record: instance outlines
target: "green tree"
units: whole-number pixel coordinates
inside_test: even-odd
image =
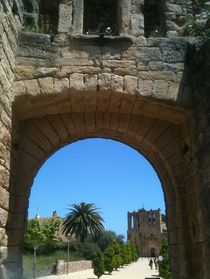
[[[39,246],[43,245],[46,242],[47,238],[46,233],[45,235],[43,227],[40,223],[38,219],[32,219],[27,221],[27,230],[26,232],[24,242],[25,240],[25,246],[30,249],[31,248],[37,250]]]
[[[70,207],[70,213],[68,213],[62,227],[62,232],[66,234],[70,234],[71,236],[74,234],[76,238],[79,238],[81,242],[84,242],[88,235],[89,234],[97,234],[102,231],[104,230],[103,221],[103,219],[98,212],[97,213],[98,208],[96,208],[94,204],[90,203],[81,202],[80,204],[73,204],[71,209]]]
[[[125,252],[126,250],[126,264],[128,264],[132,262],[132,255],[130,243],[128,243],[124,246],[126,247]]]
[[[169,263],[169,258],[168,245],[168,241],[165,239],[163,239],[161,243],[161,250],[160,254],[162,257],[163,258],[162,261],[158,261],[159,269],[159,274],[162,278],[166,279],[170,279],[171,277],[171,275]]]
[[[93,260],[98,254],[99,252],[100,254],[101,250],[97,244],[97,243],[90,242],[88,241],[84,241],[86,242],[82,243],[81,252],[81,256],[87,260]]]
[[[113,247],[111,246],[113,245],[109,245],[106,249],[104,253],[104,267],[106,272],[107,270],[109,274],[111,274],[114,268],[114,261],[115,251]]]
[[[103,275],[105,270],[104,267],[104,257],[102,253],[98,253],[94,260],[93,261],[94,274],[99,278]]]
[[[112,245],[113,248],[115,252],[114,259],[113,258],[114,265],[114,269],[116,270],[121,266],[123,265],[123,259],[121,255],[121,248],[119,242],[115,241],[114,242]]]
[[[118,235],[113,231],[103,231],[96,235],[91,235],[87,238],[91,241],[95,243],[97,243],[100,248],[102,252],[104,252],[108,246],[114,242],[114,241],[121,242],[124,237],[123,235]]]
[[[49,243],[52,243],[56,233],[59,229],[60,225],[59,220],[53,218],[42,224],[38,219],[33,219],[28,221],[27,226],[27,230],[26,232],[24,242],[25,240],[25,247],[28,247],[28,249],[33,249],[34,258],[33,263],[33,278],[36,278],[36,263],[37,249],[42,246],[46,244],[49,245]]]
[[[131,253],[132,261],[137,261],[137,260],[139,256],[138,255],[138,251],[136,246],[132,244],[130,244],[131,249]]]
[[[24,245],[25,249],[30,251],[39,249],[42,250],[50,250],[51,247],[57,243],[55,240],[56,234],[57,234],[59,230],[61,225],[61,221],[59,219],[55,218],[51,218],[46,221],[42,222],[39,221],[39,219],[34,219],[28,220],[27,224],[27,228],[24,239]]]

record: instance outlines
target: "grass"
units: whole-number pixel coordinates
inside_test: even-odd
[[[51,274],[52,268],[56,260],[63,260],[67,261],[67,251],[58,251],[54,253],[49,255],[37,255],[36,264],[36,277],[46,276]],[[33,279],[33,255],[31,254],[26,254],[24,255],[23,256],[23,278],[26,279]],[[70,255],[70,261],[73,261],[82,259],[75,255],[73,255],[75,256]]]

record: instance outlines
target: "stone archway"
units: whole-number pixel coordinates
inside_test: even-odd
[[[149,99],[139,98],[135,96],[117,92],[98,92],[98,97],[92,92],[86,92],[85,99],[83,91],[70,91],[58,96],[24,97],[17,101],[15,109],[17,122],[14,122],[16,133],[14,137],[14,176],[10,184],[11,193],[9,206],[10,210],[7,226],[8,246],[7,260],[5,265],[10,278],[21,278],[22,269],[21,256],[21,249],[27,216],[28,200],[33,179],[42,164],[50,155],[63,146],[80,139],[95,137],[109,138],[120,141],[134,148],[141,153],[151,162],[159,176],[162,183],[166,206],[172,269],[173,278],[186,278],[193,272],[191,263],[195,260],[192,251],[194,238],[200,238],[200,228],[199,211],[196,207],[197,202],[195,190],[192,183],[190,190],[186,178],[193,183],[192,166],[188,164],[190,155],[189,126],[189,113],[182,109]],[[191,202],[195,204],[194,208],[189,210]]]
[[[23,8],[22,1],[6,1],[1,1],[0,34],[0,51],[2,55],[0,69],[0,255],[0,277],[6,279],[10,278],[21,279],[21,248],[27,214],[28,199],[33,178],[43,162],[54,152],[64,145],[83,138],[94,137],[112,138],[126,143],[145,155],[155,168],[162,182],[166,201],[172,273],[172,278],[209,279],[210,270],[209,235],[209,201],[210,197],[209,180],[209,137],[209,67],[209,44],[204,45],[200,51],[189,49],[188,43],[197,45],[196,39],[177,37],[176,25],[180,29],[180,18],[176,16],[177,7],[185,18],[187,10],[191,14],[191,2],[184,1],[178,5],[170,5],[173,1],[165,0],[165,15],[168,38],[153,37],[145,38],[141,9],[135,1],[123,0],[119,36],[108,38],[82,36],[82,18],[81,5],[76,5],[73,10],[71,5],[73,1],[61,1],[60,10],[61,19],[59,23],[58,34],[54,36],[21,31],[23,27]],[[82,0],[73,2],[82,4]],[[69,12],[66,22],[66,11]]]

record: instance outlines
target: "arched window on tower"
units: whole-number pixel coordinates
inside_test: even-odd
[[[148,224],[151,225],[152,217],[150,213],[148,216]]]
[[[134,216],[131,216],[131,229],[134,229]]]

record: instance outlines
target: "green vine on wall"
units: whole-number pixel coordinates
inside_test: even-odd
[[[187,36],[200,36],[204,38],[209,38],[210,36],[210,7],[205,7],[200,5],[202,4],[194,4],[193,11],[194,9],[194,14],[188,19],[183,30],[182,35]]]

